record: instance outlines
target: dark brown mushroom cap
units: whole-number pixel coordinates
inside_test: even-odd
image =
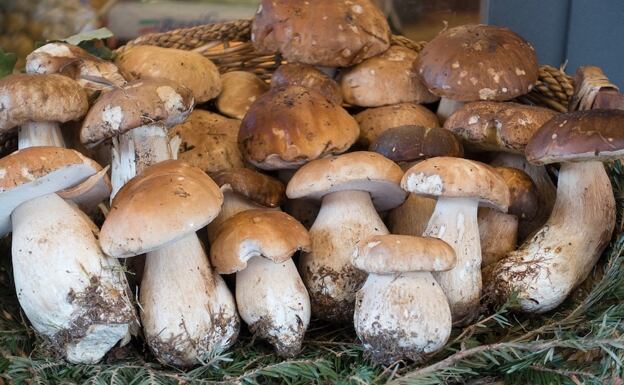
[[[262,0],[252,24],[252,40],[255,48],[260,52],[273,53],[281,53],[287,61],[333,67],[348,67],[383,52],[390,46],[390,29],[382,12],[369,0],[352,0],[348,1],[324,0],[305,1],[301,0]]]
[[[238,140],[244,158],[257,167],[264,169],[281,169],[296,168],[311,160],[344,152],[354,143],[359,134],[359,128],[356,121],[340,106],[334,104],[317,92],[307,88],[295,86],[273,89],[261,96],[250,108],[241,124]]]
[[[508,213],[516,216],[522,220],[530,220],[534,218],[537,213],[538,207],[538,192],[536,187],[529,175],[523,171],[519,169],[508,167],[495,167],[496,172],[502,177],[509,188],[510,194],[510,203]]]
[[[486,25],[463,25],[442,32],[427,44],[419,54],[416,64],[420,76],[431,92],[442,97],[459,101],[494,100],[502,101],[511,99],[529,92],[538,79],[538,63],[533,47],[517,34],[505,28]]]
[[[271,80],[271,88],[277,88],[289,86],[300,86],[312,89],[318,92],[337,105],[341,105],[343,101],[343,97],[339,86],[336,81],[311,65],[296,63],[286,63],[277,68],[273,74]]]
[[[526,157],[529,162],[538,165],[564,162],[599,161],[606,161],[621,158],[624,154],[624,110],[601,110],[595,109],[561,114],[556,116],[541,127],[529,142],[525,150]]]
[[[555,111],[545,108],[508,102],[480,101],[466,104],[450,116],[444,123],[444,128],[453,132],[467,142],[472,147],[479,150],[492,151],[501,151],[517,153],[523,153],[525,146],[538,129],[545,123],[557,114]]]
[[[371,145],[369,150],[382,154],[387,158],[396,162],[408,162],[439,156],[463,157],[463,148],[460,141],[450,132],[441,128],[424,127],[411,125],[391,128],[382,133]]]
[[[285,187],[282,182],[274,178],[259,172],[245,168],[238,168],[220,172],[212,175],[215,182],[221,187],[228,184],[234,192],[238,193],[263,206],[270,207],[277,207],[281,205],[285,198]]]
[[[57,122],[62,123],[82,118],[88,111],[88,98],[82,87],[75,81],[65,76],[54,74],[13,74],[0,79],[0,133],[6,132],[15,127],[30,121],[37,122]]]

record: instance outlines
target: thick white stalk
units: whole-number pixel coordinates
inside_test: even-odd
[[[265,207],[257,204],[241,195],[230,190],[223,191],[224,198],[221,210],[216,218],[207,226],[208,238],[211,243],[216,239],[219,230],[223,222],[242,211],[257,209],[268,209]]]
[[[462,107],[466,104],[465,102],[457,101],[450,99],[445,98],[441,98],[439,104],[438,108],[436,113],[438,117],[441,125],[443,124],[449,116],[450,116],[456,111]]]
[[[455,267],[448,271],[433,273],[448,298],[454,322],[462,324],[470,321],[478,309],[482,286],[481,267],[481,254],[479,230],[477,220],[478,200],[474,199],[440,197],[424,234],[444,240],[454,249],[457,257],[457,263]]]
[[[42,146],[65,147],[65,143],[60,128],[59,123],[55,122],[28,122],[21,125],[18,130],[18,148],[22,149],[30,147]]]
[[[346,322],[352,322],[355,294],[366,278],[366,273],[355,268],[351,263],[351,255],[360,241],[372,235],[389,233],[373,206],[369,193],[360,191],[342,191],[326,195],[323,199],[321,209],[309,232],[312,242],[312,252],[302,254],[300,261],[300,270],[311,299],[313,313],[317,318]]]

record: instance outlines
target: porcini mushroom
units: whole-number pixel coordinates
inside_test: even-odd
[[[312,89],[323,95],[329,100],[335,104],[342,105],[343,97],[340,88],[335,80],[331,78],[321,71],[310,65],[298,63],[285,63],[278,67],[272,75],[271,80],[271,88],[281,88],[291,86],[299,86]]]
[[[219,112],[229,117],[241,120],[244,116],[252,103],[261,95],[269,89],[269,85],[253,73],[242,71],[234,71],[225,73],[221,76],[222,86],[222,90],[216,101],[216,105]]]

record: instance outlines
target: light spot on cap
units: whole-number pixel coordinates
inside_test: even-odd
[[[460,71],[460,75],[459,73],[460,78],[462,78],[466,76],[467,76],[468,72],[464,70]]]
[[[476,85],[478,82],[477,78],[473,77],[471,77],[470,80],[473,85]]]
[[[351,8],[353,12],[359,14],[363,13],[363,9],[362,6],[358,5],[353,5]]]
[[[6,173],[6,169],[2,168],[4,169],[0,169],[0,179],[4,178],[5,177],[7,172]]]
[[[371,249],[375,247],[381,243],[380,241],[373,241],[375,242],[371,242],[367,243],[366,247],[369,249]]]
[[[516,75],[519,76],[526,75],[526,72],[525,71],[521,69],[516,67],[515,70]]]
[[[470,125],[478,123],[479,119],[479,116],[477,115],[473,116],[471,116],[468,121],[469,126]]]
[[[407,181],[407,187],[408,191],[413,192],[434,195],[438,195],[442,193],[443,189],[443,182],[440,176],[436,174],[430,175],[426,175],[423,173],[413,173],[408,176]]]
[[[66,45],[58,43],[50,43],[38,48],[35,52],[39,53],[39,52],[48,54],[52,56],[59,57],[71,57],[73,56],[70,50]]]
[[[553,140],[557,138],[557,134],[555,133],[551,136],[551,140],[552,138]]]
[[[172,113],[184,111],[188,109],[188,107],[184,105],[183,97],[175,91],[172,87],[168,86],[161,86],[156,89],[158,96],[165,105],[166,112]]]
[[[455,61],[457,62],[452,63],[451,67],[455,69],[459,68],[460,66],[459,62]]]
[[[256,95],[253,95],[249,97],[248,100],[250,102],[254,102],[256,99]]]
[[[262,4],[260,4],[257,10],[257,14],[260,14],[262,12],[263,8]]]
[[[31,181],[35,179],[35,178],[31,172],[27,167],[22,167],[20,171],[21,171],[21,175],[25,178]]]
[[[123,112],[120,106],[115,106],[107,105],[104,109],[102,113],[102,121],[110,126],[111,130],[118,131],[121,125],[123,118]]]
[[[492,89],[488,88],[484,88],[479,90],[479,95],[480,99],[484,100],[493,99],[496,95],[496,91]]]

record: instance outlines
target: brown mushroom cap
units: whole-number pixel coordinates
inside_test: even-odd
[[[480,101],[466,104],[450,116],[444,123],[444,128],[451,131],[466,141],[475,148],[479,150],[500,151],[519,153],[523,153],[525,146],[538,129],[558,113],[546,108],[507,102]]]
[[[80,209],[86,213],[91,213],[97,208],[100,203],[109,198],[112,190],[112,186],[107,173],[109,168],[109,165],[95,174],[89,177],[79,184],[57,192],[58,196],[64,199],[68,199],[75,203]]]
[[[537,213],[538,207],[538,193],[535,185],[529,175],[520,169],[509,167],[495,167],[496,172],[504,179],[510,191],[510,203],[508,213],[516,216],[522,220],[530,220],[534,218]]]
[[[252,40],[255,48],[260,52],[281,53],[287,61],[333,67],[348,67],[383,52],[390,46],[390,29],[382,12],[369,0],[336,1],[332,0],[299,1],[283,0],[262,0],[252,24]]]
[[[181,123],[189,116],[193,107],[193,97],[190,90],[178,84],[165,79],[148,78],[140,80],[132,81],[121,87],[101,95],[89,111],[83,122],[80,137],[81,142],[88,146],[94,146],[102,141],[121,134],[138,127],[151,124],[162,124],[168,127]]]
[[[397,164],[379,154],[373,152],[359,151],[328,158],[318,159],[303,166],[294,174],[287,186],[286,195],[291,199],[309,198],[319,200],[327,194],[340,191],[356,190],[369,192],[374,205],[381,211],[398,206],[405,200],[406,194],[399,185],[403,172]]]
[[[373,107],[407,102],[422,103],[431,103],[439,99],[427,89],[418,76],[414,67],[414,63],[418,55],[415,51],[401,46],[392,46],[382,54],[369,58],[353,67],[341,71],[339,82],[345,102],[354,105],[365,107]]]
[[[115,62],[126,79],[131,80],[141,79],[150,77],[167,79],[177,83],[191,90],[196,102],[202,103],[217,97],[221,91],[221,81],[218,69],[213,62],[196,52],[183,50],[145,45],[135,45],[125,50],[115,58]]]
[[[439,96],[458,101],[495,100],[502,101],[511,99],[529,92],[538,79],[538,63],[533,47],[517,34],[505,28],[486,25],[464,25],[445,30],[428,43],[419,54],[416,64],[419,74],[431,92]]]
[[[560,114],[556,116],[541,127],[529,142],[525,150],[526,157],[529,162],[537,165],[564,162],[578,162],[590,160],[605,161],[621,158],[624,154],[624,110],[600,110],[596,109]]]
[[[86,93],[78,83],[68,77],[56,74],[13,74],[0,79],[0,133],[6,132],[15,127],[31,121],[38,122],[57,122],[62,123],[82,118],[88,111],[88,101]]]
[[[373,235],[358,243],[351,262],[355,267],[368,273],[389,274],[424,271],[446,271],[452,269],[456,263],[456,254],[451,246],[438,238],[401,235]]]
[[[358,141],[361,145],[368,147],[381,133],[390,128],[408,125],[413,125],[427,127],[439,127],[440,125],[437,116],[431,111],[425,107],[414,103],[401,103],[393,105],[366,109],[354,116],[360,127],[360,137]]]
[[[238,140],[244,158],[257,167],[268,170],[294,168],[314,159],[344,152],[354,143],[359,134],[359,128],[356,121],[341,107],[332,103],[320,94],[310,89],[297,86],[273,89],[261,96],[250,108],[241,124]]]
[[[173,127],[169,132],[169,138],[179,138],[180,142],[178,149],[178,159],[182,160],[201,169],[208,174],[214,173],[234,168],[240,168],[244,166],[242,156],[238,147],[238,136],[240,121],[223,117],[217,114],[203,110],[194,110],[184,122]]]
[[[113,200],[110,212],[103,225],[100,234],[100,242],[102,249],[107,255],[117,258],[129,257],[155,250],[195,232],[210,223],[219,213],[224,198],[217,185],[200,169],[178,160],[167,160],[146,168],[141,174],[132,179],[121,188]]]
[[[240,271],[246,268],[248,260],[256,256],[262,256],[276,263],[286,262],[297,251],[309,252],[311,248],[311,242],[310,237],[305,227],[292,217],[284,212],[269,210],[247,210],[238,213],[222,223],[216,239],[211,245],[210,256],[212,264],[218,274],[229,274]],[[281,277],[274,277],[275,280]]]
[[[217,99],[216,104],[218,111],[229,117],[237,119],[242,119],[253,102],[270,88],[268,84],[251,72],[239,71],[233,71],[221,75],[222,85],[222,90]]]
[[[300,86],[312,89],[318,92],[337,105],[342,105],[343,97],[338,84],[335,80],[331,78],[321,71],[310,65],[298,63],[287,63],[278,67],[273,74],[271,80],[271,88],[277,88],[291,86]]]
[[[446,157],[437,157],[421,161],[407,170],[401,181],[401,187],[409,192],[433,198],[445,197],[478,199],[482,205],[506,212],[510,203],[510,192],[504,180],[492,167],[480,162],[460,158]]]
[[[237,168],[220,172],[213,175],[214,181],[221,187],[228,184],[232,190],[261,205],[267,207],[279,207],[285,199],[285,187],[282,182],[272,177],[250,169],[244,168]]]
[[[382,133],[371,145],[369,150],[379,153],[391,160],[397,162],[410,162],[438,156],[463,157],[463,148],[460,141],[450,132],[441,128],[416,126],[411,125],[391,128]]]

